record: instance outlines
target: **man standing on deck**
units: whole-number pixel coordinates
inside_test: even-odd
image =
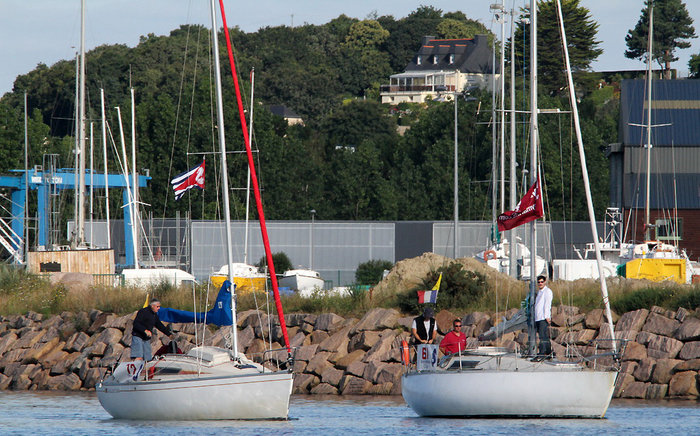
[[[150,361],[152,357],[150,340],[154,332],[154,328],[156,328],[172,339],[174,338],[172,331],[159,320],[157,313],[161,306],[159,299],[152,299],[148,307],[143,308],[138,311],[133,323],[132,332],[131,353],[130,355],[132,359]]]
[[[539,344],[537,360],[542,360],[546,358],[551,358],[551,345],[549,329],[551,322],[551,307],[553,298],[553,294],[550,288],[546,284],[546,277],[542,275],[537,277],[537,285],[538,289],[535,302],[535,322],[537,334],[539,337]]]
[[[434,318],[434,310],[430,307],[425,307],[422,315],[414,318],[412,325],[412,339],[416,345],[423,344],[434,344],[437,334],[437,324]]]

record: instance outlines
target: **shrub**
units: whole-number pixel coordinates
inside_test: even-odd
[[[389,270],[394,266],[391,262],[384,260],[370,260],[360,264],[355,273],[355,280],[358,285],[368,285],[372,286],[375,285],[381,281],[384,270]]]
[[[292,269],[292,264],[288,256],[283,252],[272,253],[272,258],[274,263],[275,273],[278,274],[282,274],[288,270]],[[256,265],[262,272],[263,268],[267,266],[267,260],[266,256],[262,256]]]
[[[417,287],[405,292],[398,294],[396,304],[405,313],[420,313],[417,292],[421,290],[430,290],[436,283],[442,272],[442,279],[435,307],[437,311],[444,309],[466,309],[479,304],[489,289],[484,276],[477,272],[463,269],[462,265],[458,263],[452,263],[429,273],[423,280],[422,286]]]

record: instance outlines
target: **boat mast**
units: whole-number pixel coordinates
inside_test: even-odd
[[[645,232],[644,236],[646,241],[650,241],[650,231],[651,227],[650,222],[650,181],[651,175],[650,171],[651,153],[652,146],[651,141],[651,113],[652,91],[652,62],[653,20],[653,1],[649,1],[649,21],[648,44],[647,67],[647,135],[646,146],[647,150],[646,157],[646,188],[645,211]]]
[[[573,80],[572,75],[569,54],[561,4],[560,0],[557,0],[557,9],[559,20],[567,77],[567,82],[571,107],[573,115],[576,135],[583,179],[593,240],[596,254],[596,260],[601,286],[601,292],[605,308],[606,315],[611,333],[612,345],[613,352],[616,352],[615,334],[612,322],[612,317],[609,302],[607,286],[604,274],[598,234],[591,192],[584,147],[583,142]]]
[[[215,4],[214,0],[210,0],[212,29],[211,30],[214,57],[214,70],[216,93],[217,125],[217,130],[219,138],[221,167],[223,186],[224,214],[226,234],[226,239],[228,274],[228,279],[231,284],[232,299],[231,297],[232,320],[231,333],[232,350],[234,358],[238,358],[237,334],[236,303],[234,282],[232,272],[233,255],[232,248],[232,235],[230,219],[230,207],[228,177],[226,153],[225,133],[223,109],[219,51]]]
[[[139,194],[136,164],[136,141],[135,118],[135,92],[133,87],[130,88],[131,104],[131,158],[132,168],[131,177],[132,177],[133,209],[132,224],[134,228],[134,241],[133,239],[136,268],[137,270],[140,257],[141,248],[140,239],[140,230],[141,226],[140,219]]]
[[[245,236],[244,247],[244,263],[248,265],[249,233],[249,221],[250,199],[250,167],[247,170],[246,207]],[[253,67],[250,74],[251,80],[251,89],[250,112],[249,138],[252,140],[253,129],[254,99],[254,81],[255,73]]]
[[[456,260],[458,256],[459,230],[459,217],[458,213],[459,207],[459,192],[458,184],[459,180],[458,175],[458,102],[459,96],[457,88],[458,81],[455,77],[455,88],[453,96],[454,100],[454,181],[453,196],[454,210],[454,229],[453,252],[453,258]]]
[[[511,110],[510,119],[510,183],[509,190],[510,210],[514,210],[517,204],[516,191],[516,133],[515,110],[515,44],[514,40],[515,22],[515,9],[511,9],[511,52],[510,57],[511,61],[510,78],[511,76],[510,91],[510,106]],[[509,267],[509,275],[514,278],[517,278],[517,265],[516,261],[517,257],[517,232],[515,228],[510,230],[509,234],[510,246],[509,254],[510,258]]]
[[[500,199],[501,211],[507,210],[505,203],[505,38],[504,40],[505,30],[506,12],[504,0],[501,0],[499,19],[501,25],[500,69],[500,150]]]
[[[24,176],[25,188],[23,220],[23,234],[19,236],[23,239],[21,247],[23,262],[27,267],[28,263],[28,246],[29,238],[28,219],[29,187],[28,162],[29,145],[28,134],[28,105],[27,94],[25,90],[24,95],[24,171],[25,169]]]
[[[531,83],[530,90],[530,145],[531,149],[530,164],[530,185],[534,184],[537,180],[538,173],[537,158],[538,135],[537,82],[537,0],[530,0],[530,79]],[[536,347],[535,338],[535,320],[534,312],[536,293],[536,250],[537,246],[536,231],[536,220],[529,222],[530,242],[530,284],[529,297],[528,340],[529,355],[534,355]]]
[[[219,0],[224,32],[226,37],[226,41],[231,73],[235,89],[239,115],[248,161],[248,165],[251,172],[251,180],[256,203],[261,234],[269,270],[271,283],[274,295],[276,308],[285,344],[289,355],[291,356],[291,349],[283,310],[280,298],[277,279],[274,268],[274,264],[267,231],[265,218],[254,162],[252,151],[250,143],[250,138],[246,129],[247,123],[245,117],[235,64],[231,45],[231,41],[227,24],[223,0]]]
[[[74,245],[77,247],[84,247],[85,199],[85,148],[86,139],[85,80],[86,69],[85,60],[85,0],[81,0],[81,37],[80,48],[79,111],[79,145],[78,156],[79,160],[78,173],[78,188],[76,234]]]
[[[111,247],[110,211],[109,206],[109,190],[107,158],[107,142],[106,121],[104,95],[104,89],[100,89],[101,105],[101,114],[102,132],[103,164],[105,183],[105,202],[106,210],[107,232],[107,244],[106,248],[110,249]]]

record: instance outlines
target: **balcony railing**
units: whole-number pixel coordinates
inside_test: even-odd
[[[388,93],[411,92],[454,92],[456,86],[452,85],[380,85],[380,93]]]

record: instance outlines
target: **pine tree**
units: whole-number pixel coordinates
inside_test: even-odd
[[[565,70],[562,47],[562,42],[559,29],[557,8],[555,0],[546,0],[538,2],[538,72],[540,87],[551,95],[559,94],[566,85]],[[599,25],[591,18],[589,9],[580,6],[580,0],[562,0],[562,9],[572,71],[575,73],[588,70],[592,62],[602,54],[603,50],[599,48],[600,41],[596,40]],[[529,54],[529,38],[524,38],[524,31],[529,36],[529,27],[519,21],[515,36],[516,58],[516,65],[520,70],[523,60],[523,53]]]
[[[675,55],[675,50],[692,46],[687,40],[697,37],[693,25],[693,19],[690,17],[683,0],[646,0],[645,5],[638,22],[634,28],[630,30],[625,38],[628,49],[625,53],[626,57],[632,59],[645,59],[648,48],[649,18],[649,5],[653,2],[654,26],[652,59],[658,62],[659,66],[663,68],[665,78],[671,79],[671,62],[679,60]]]

